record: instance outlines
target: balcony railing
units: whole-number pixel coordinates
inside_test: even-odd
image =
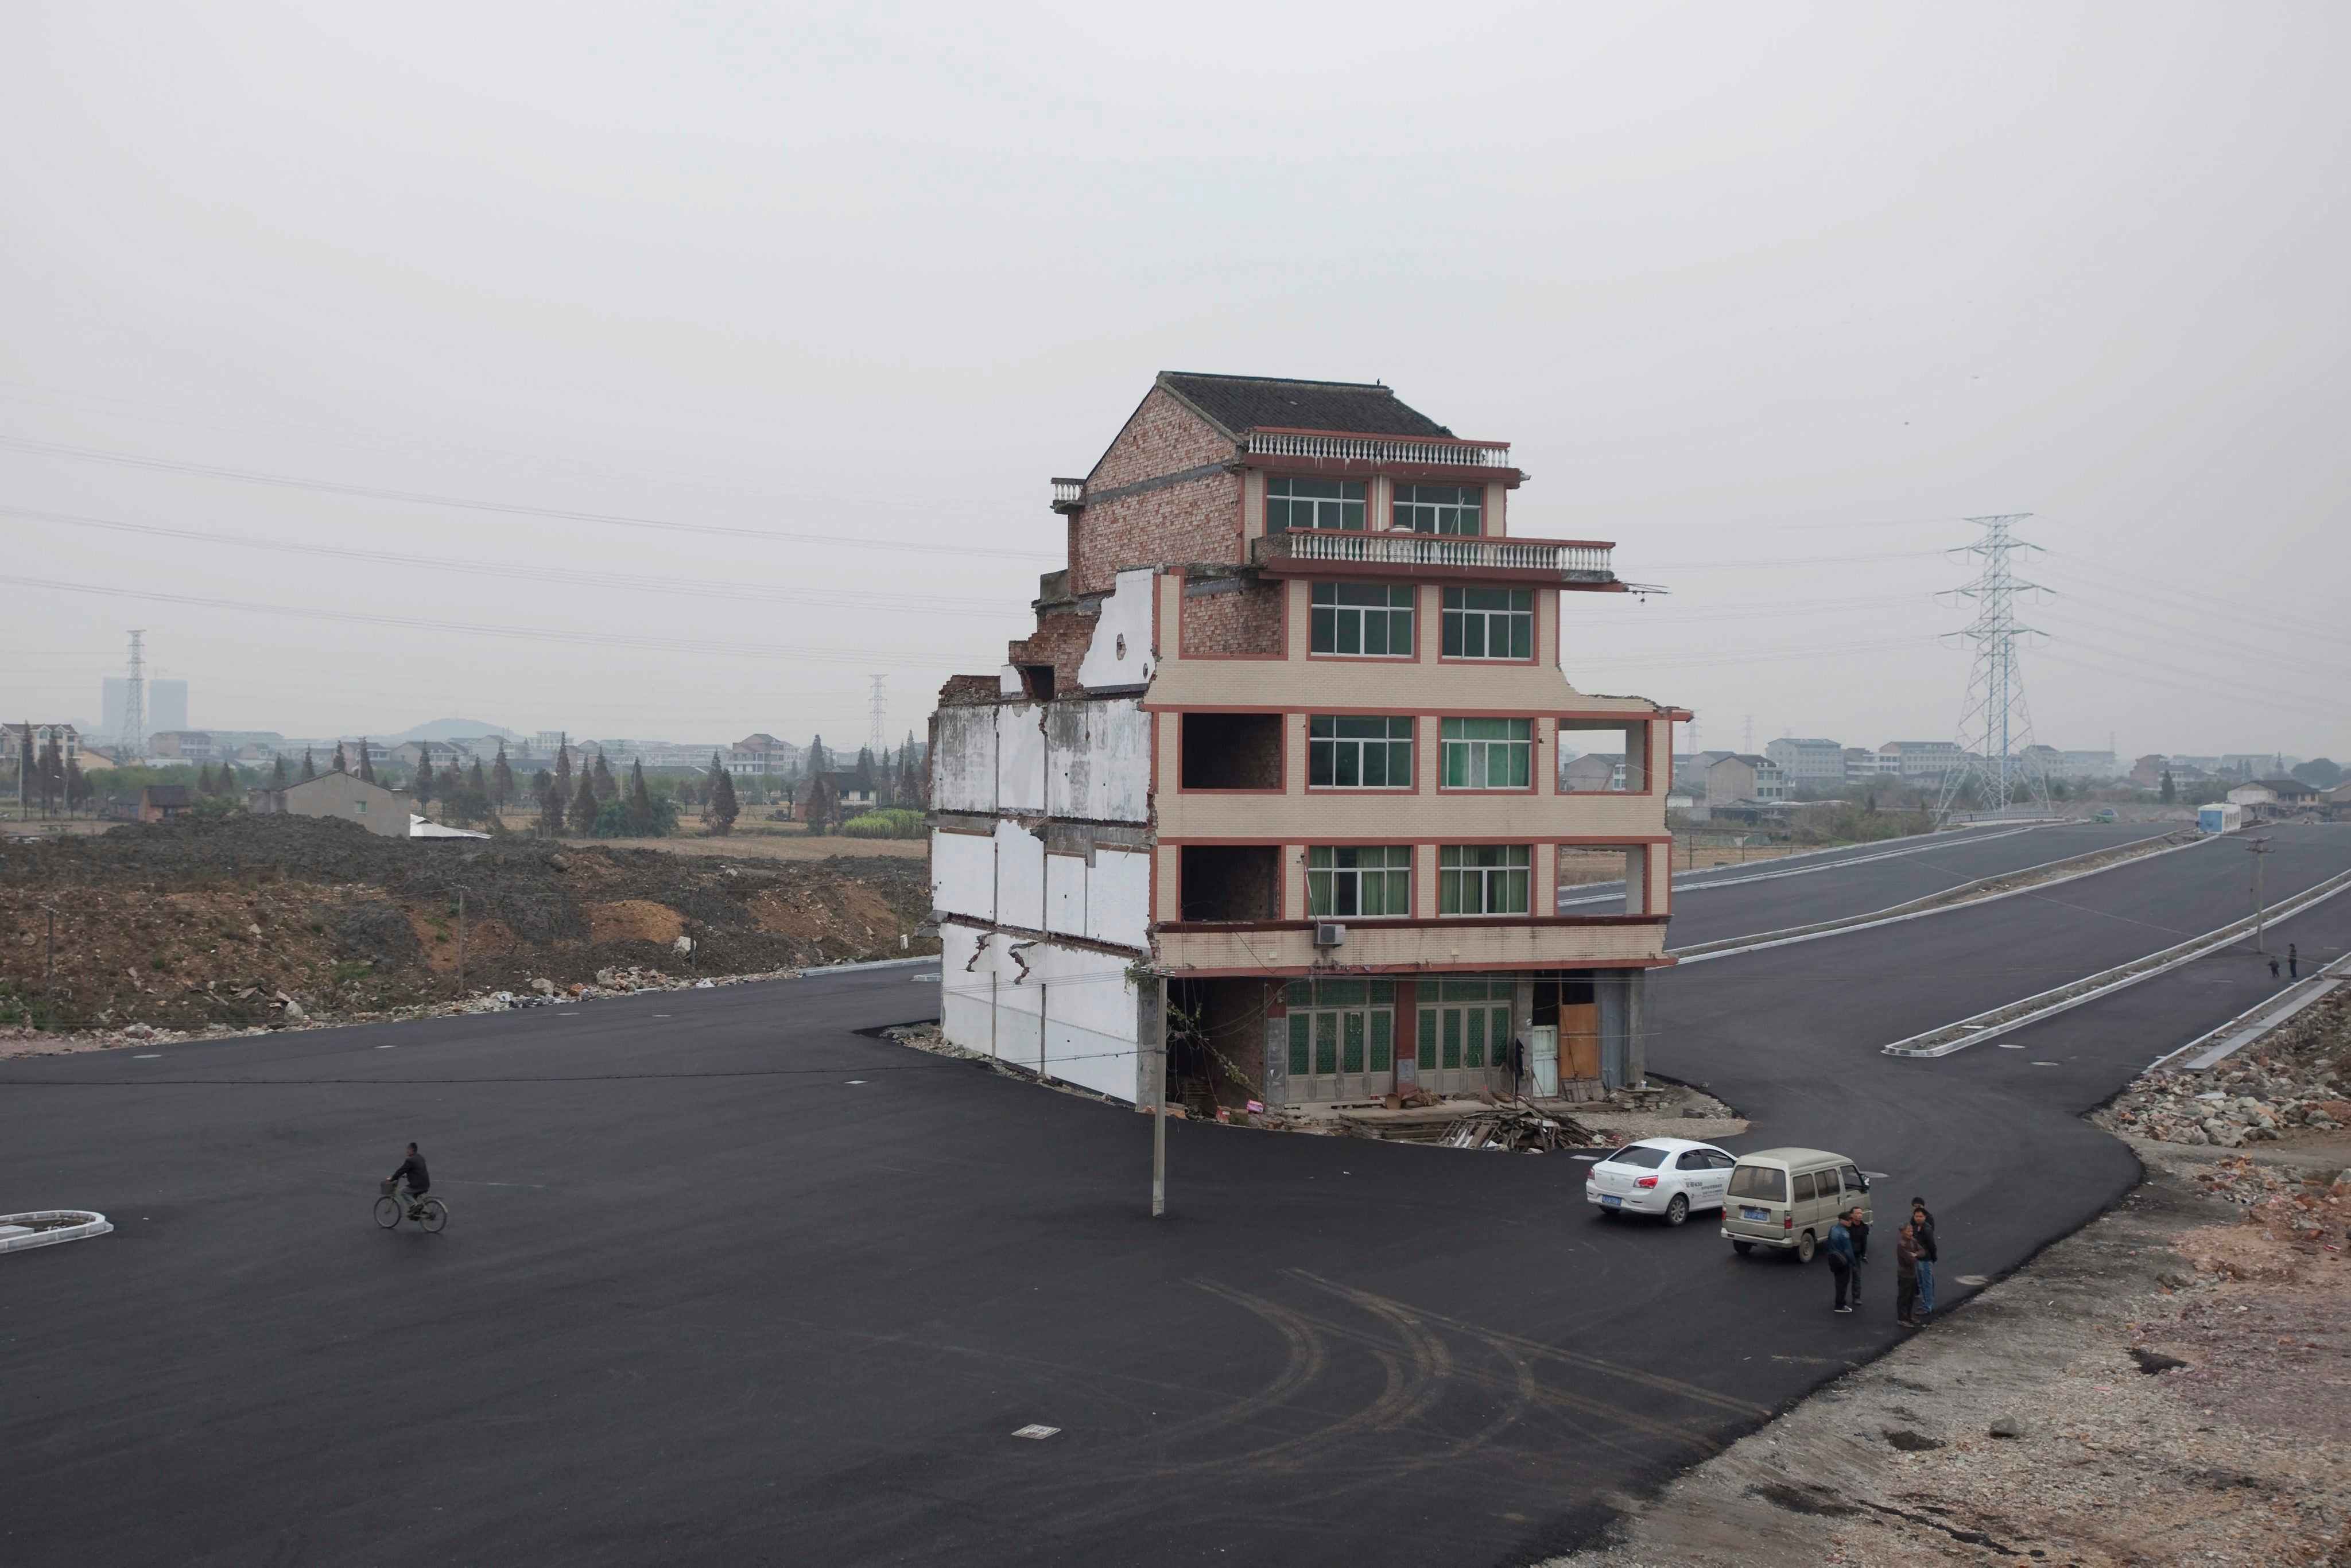
[[[1052,494],[1050,507],[1055,511],[1067,511],[1083,504],[1084,478],[1055,477],[1050,480]]]
[[[1325,563],[1410,569],[1447,568],[1476,571],[1505,570],[1545,573],[1573,581],[1613,583],[1615,580],[1611,562],[1613,542],[1439,536],[1403,532],[1366,532],[1320,529],[1271,534],[1252,541],[1258,565],[1275,569],[1289,563]]]
[[[1510,466],[1509,444],[1444,439],[1372,436],[1318,432],[1257,429],[1249,433],[1247,450],[1250,455],[1418,465],[1501,468]]]

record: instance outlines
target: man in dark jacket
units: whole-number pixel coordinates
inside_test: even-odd
[[[414,1142],[411,1142],[406,1147],[406,1158],[391,1178],[395,1185],[395,1194],[402,1203],[404,1212],[412,1218],[421,1218],[418,1203],[430,1187],[429,1173]]]
[[[1858,1205],[1847,1211],[1844,1218],[1851,1238],[1854,1260],[1856,1268],[1866,1261],[1870,1225],[1863,1210]],[[1855,1287],[1857,1302],[1858,1281],[1856,1278]]]
[[[1938,1256],[1936,1244],[1935,1221],[1920,1197],[1915,1196],[1910,1201],[1910,1228],[1918,1254],[1917,1265],[1917,1316],[1923,1319],[1931,1313],[1934,1304],[1934,1267]]]
[[[1851,1236],[1847,1224],[1854,1211],[1840,1215],[1830,1229],[1825,1245],[1825,1252],[1834,1282],[1834,1312],[1850,1314],[1859,1301],[1859,1281],[1855,1268]]]
[[[1915,1315],[1917,1282],[1918,1252],[1912,1227],[1907,1223],[1899,1228],[1896,1245],[1897,1322],[1907,1329],[1920,1326]]]

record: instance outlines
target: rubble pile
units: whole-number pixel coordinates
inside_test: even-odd
[[[528,837],[431,843],[377,835],[334,820],[271,815],[124,825],[100,834],[0,847],[0,1025],[106,1035],[135,1024],[183,1033],[212,1033],[500,1006],[495,996],[605,995],[690,984],[702,977],[769,976],[819,964],[932,951],[918,929],[929,910],[929,880],[919,860],[840,857],[820,862],[781,862],[558,844]]]
[[[2099,1115],[2109,1130],[2159,1142],[2231,1148],[2274,1140],[2300,1129],[2321,1133],[2351,1131],[2351,998],[2339,992],[2297,1014],[2245,1053],[2202,1072],[2158,1071],[2140,1077]]]
[[[1593,1134],[1572,1119],[1545,1113],[1524,1100],[1486,1106],[1456,1120],[1437,1141],[1443,1147],[1540,1153],[1588,1146],[1595,1141]]]

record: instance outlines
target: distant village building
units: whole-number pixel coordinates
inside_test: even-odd
[[[727,748],[722,758],[728,772],[739,776],[789,775],[798,770],[801,752],[798,746],[760,731],[744,737]]]
[[[1709,808],[1776,801],[1784,799],[1785,787],[1778,766],[1767,757],[1752,754],[1734,754],[1721,758],[1708,769],[1707,802]]]
[[[411,799],[405,790],[393,789],[359,779],[356,774],[329,769],[312,779],[278,788],[257,788],[247,791],[248,810],[256,814],[279,813],[314,817],[329,817],[356,822],[372,832],[387,836],[408,836]]]
[[[0,724],[0,737],[5,737],[7,760],[13,765],[22,758],[28,730],[31,737],[33,755],[37,764],[53,742],[58,747],[61,766],[71,766],[80,760],[82,741],[76,725],[64,723]]]
[[[1562,793],[1596,793],[1623,789],[1624,758],[1596,753],[1587,753],[1569,760],[1561,766],[1559,787]]]
[[[1846,782],[1845,749],[1838,741],[1822,738],[1781,738],[1769,742],[1764,755],[1780,769],[1784,789],[1836,791]]]
[[[878,780],[862,776],[853,770],[827,770],[801,779],[793,789],[792,810],[795,818],[806,821],[808,806],[820,779],[829,782],[835,792],[841,816],[846,818],[876,809],[882,803]]]
[[[142,822],[157,822],[190,814],[193,810],[190,791],[185,786],[148,786],[141,789],[137,811],[137,820]]]
[[[1968,753],[1957,743],[1946,741],[1889,741],[1879,748],[1881,756],[1889,756],[1896,759],[1896,770],[1903,779],[1938,778],[1959,769],[1969,759]]]

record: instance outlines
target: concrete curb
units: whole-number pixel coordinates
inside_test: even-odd
[[[2351,978],[2351,957],[2341,958],[2241,1013],[2221,1026],[2155,1060],[2147,1071],[2152,1071],[2178,1061],[2179,1071],[2203,1071],[2215,1065],[2247,1044],[2265,1035],[2309,1006],[2320,1001]]]
[[[93,1211],[57,1210],[0,1215],[0,1228],[26,1225],[47,1225],[52,1228],[31,1230],[24,1234],[0,1236],[0,1253],[22,1250],[110,1233],[115,1228],[103,1215]]]
[[[1917,900],[1841,920],[1740,937],[1669,952],[1680,964],[1687,964],[1921,918],[2043,890],[2221,840],[2215,834],[2151,851],[2098,866],[1975,898],[1966,896],[1971,891],[2081,861],[2115,853],[2113,850],[2095,851],[1980,878]]]
[[[1913,1058],[1939,1058],[2034,1023],[2177,968],[2227,946],[2254,929],[2256,917],[2247,916],[2181,944],[2014,1002],[1949,1023],[1880,1048],[1885,1055]],[[2265,922],[2279,922],[2351,889],[2351,872],[2345,872],[2269,908],[2260,918]]]
[[[805,967],[800,970],[798,978],[808,979],[831,975],[890,967],[925,964],[938,965],[942,956],[935,954],[846,964]]]

